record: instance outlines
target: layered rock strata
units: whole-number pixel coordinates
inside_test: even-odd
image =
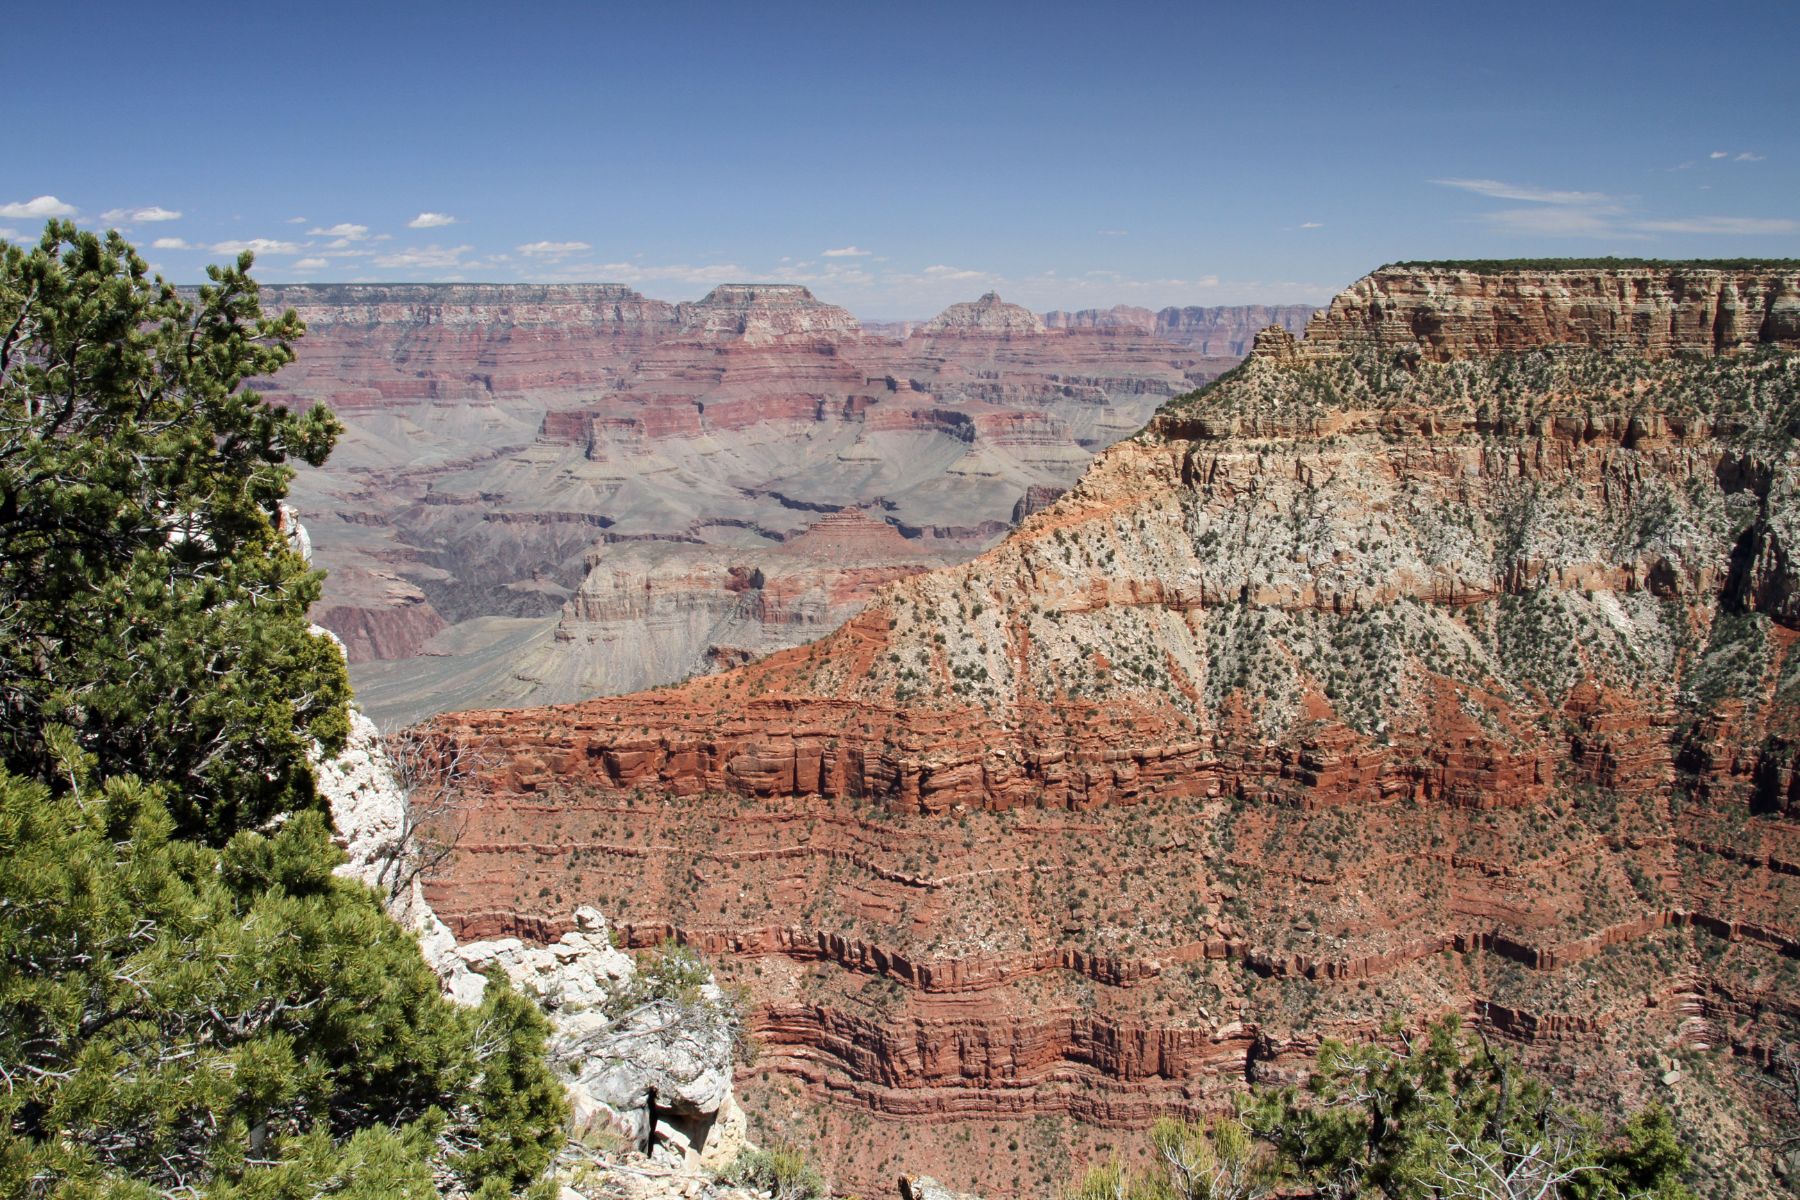
[[[1241,357],[1249,354],[1255,334],[1274,325],[1298,336],[1316,310],[1311,305],[1253,305],[1233,306],[1166,308],[1157,311],[1135,306],[1116,306],[1110,309],[1044,313],[1046,328],[1146,334],[1183,346],[1203,355]]]
[[[1800,345],[1800,275],[1794,267],[1714,267],[1702,263],[1545,271],[1503,271],[1426,264],[1387,267],[1370,274],[1338,295],[1307,331],[1308,351],[1329,354],[1369,347],[1404,347],[1434,361],[1558,344],[1658,357],[1674,354],[1716,355],[1762,344]]]
[[[461,942],[437,917],[419,887],[413,803],[371,721],[353,708],[350,737],[342,754],[314,763],[318,789],[328,804],[347,859],[337,871],[379,891],[393,917],[418,936],[426,960],[442,979],[446,994],[463,1005],[478,1005],[496,970],[541,1004],[551,1021],[548,1057],[566,1085],[577,1136],[603,1127],[626,1139],[650,1161],[694,1174],[727,1167],[746,1147],[745,1118],[732,1089],[736,1021],[716,984],[708,981],[691,997],[640,995],[638,962],[618,948],[602,913],[588,905],[574,909],[570,929],[549,945],[529,945],[516,938]]]
[[[1487,329],[1510,346],[1515,297],[1530,290],[1635,295],[1636,279],[1471,276],[1464,294],[1421,271],[1419,309],[1347,348],[1343,314],[1376,285],[1360,282],[1300,342],[1272,333],[1243,372],[1166,407],[1147,431],[1101,455],[1075,488],[973,562],[893,583],[831,638],[672,689],[554,709],[445,716],[430,736],[481,753],[483,806],[432,898],[465,935],[555,934],[571,900],[608,904],[634,944],[674,935],[714,953],[761,1001],[762,1066],[746,1083],[753,1117],[811,1130],[850,1187],[872,1188],[909,1160],[991,1195],[1059,1185],[1066,1163],[1163,1111],[1215,1109],[1247,1081],[1296,1079],[1323,1036],[1373,1036],[1391,1016],[1463,1012],[1519,1043],[1567,1086],[1609,1105],[1657,1098],[1722,1135],[1700,1146],[1707,1169],[1772,1187],[1766,1161],[1742,1152],[1764,1126],[1730,1070],[1671,1071],[1672,1054],[1706,1050],[1761,1061],[1800,1028],[1800,824],[1795,821],[1800,678],[1791,529],[1800,470],[1800,355],[1765,346],[1711,358],[1662,354],[1688,315],[1637,325],[1636,342],[1474,356],[1475,341],[1420,339],[1416,328]]]
[[[722,285],[700,301],[672,306],[614,285],[303,286],[264,289],[270,308],[293,307],[310,325],[297,362],[265,385],[277,399],[331,404],[348,429],[329,465],[296,480],[295,498],[311,519],[329,575],[317,618],[344,638],[360,697],[388,725],[451,706],[566,700],[668,682],[816,636],[846,619],[877,585],[919,568],[961,561],[993,542],[1027,498],[1066,489],[1095,451],[1141,427],[1157,405],[1234,364],[1142,331],[1045,331],[1035,315],[993,297],[953,308],[903,340],[869,334],[847,313],[795,285]],[[844,538],[817,530],[842,509],[899,536]],[[658,632],[638,643],[640,608]]]

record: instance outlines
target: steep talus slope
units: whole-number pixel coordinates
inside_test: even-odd
[[[1415,329],[1486,329],[1508,347],[1519,295],[1644,295],[1642,279],[1420,270],[1410,293],[1391,269],[1379,289],[1419,308],[1344,335],[1365,279],[1319,317],[1305,342],[1270,332],[1248,364],[1100,456],[1075,488],[974,561],[893,583],[835,635],[684,686],[561,708],[447,715],[430,728],[481,753],[481,801],[432,900],[460,932],[548,934],[574,901],[607,906],[640,943],[674,933],[713,952],[759,998],[765,1052],[746,1101],[765,1121],[820,1140],[850,1186],[876,1186],[902,1146],[953,1182],[1000,1194],[1040,1188],[1066,1161],[1164,1109],[1215,1107],[1246,1079],[1293,1078],[1322,1036],[1372,1034],[1392,1013],[1468,1012],[1518,1041],[1568,1085],[1604,1099],[1662,1097],[1693,1125],[1720,1195],[1772,1186],[1761,1159],[1729,1171],[1760,1127],[1734,1066],[1800,1031],[1800,609],[1795,596],[1800,366],[1778,321],[1698,347],[1665,334],[1693,322],[1589,317],[1608,339],[1469,357],[1481,337],[1421,343]],[[1740,294],[1787,295],[1791,272],[1730,279]],[[1683,268],[1664,290],[1711,275]]]
[[[295,484],[330,576],[317,618],[345,638],[360,694],[390,724],[455,704],[547,702],[653,686],[814,636],[851,616],[880,581],[969,558],[1007,530],[1014,513],[1068,487],[1095,451],[1139,429],[1160,403],[1228,369],[1239,355],[1213,356],[1146,331],[1046,331],[1035,314],[992,296],[951,309],[904,340],[867,334],[849,313],[792,284],[722,285],[697,302],[669,305],[616,285],[349,285],[267,288],[271,307],[294,306],[311,327],[294,368],[268,383],[270,393],[296,403],[329,402],[349,429],[332,463]],[[868,538],[809,556],[809,529],[843,508],[892,527],[908,545]],[[634,652],[634,620],[612,622],[620,580],[647,583],[644,608],[670,613],[654,647]],[[766,597],[744,579],[784,580]]]

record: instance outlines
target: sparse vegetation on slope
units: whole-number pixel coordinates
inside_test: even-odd
[[[1412,1036],[1389,1030],[1399,1048],[1379,1043],[1348,1044],[1327,1038],[1307,1087],[1265,1090],[1244,1098],[1236,1115],[1203,1122],[1164,1119],[1151,1132],[1157,1167],[1133,1173],[1117,1163],[1090,1171],[1070,1193],[1071,1200],[1250,1200],[1279,1194],[1464,1200],[1692,1200],[1683,1179],[1689,1157],[1667,1111],[1653,1105],[1612,1122],[1560,1100],[1551,1088],[1450,1018]]]

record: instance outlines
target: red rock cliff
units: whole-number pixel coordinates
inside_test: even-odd
[[[1639,277],[1472,277],[1454,305],[1439,272],[1359,282],[1315,322],[1303,354],[1273,336],[1242,373],[1167,407],[1148,431],[1102,454],[1076,487],[979,559],[891,584],[852,622],[826,639],[684,686],[566,707],[444,716],[430,733],[478,752],[478,796],[454,862],[430,887],[436,909],[463,932],[544,934],[573,901],[606,906],[645,944],[674,933],[714,954],[759,1000],[764,1055],[747,1095],[791,1136],[816,1138],[848,1187],[875,1187],[901,1144],[955,1183],[1001,1194],[1163,1110],[1215,1108],[1247,1079],[1293,1079],[1323,1036],[1368,1036],[1392,1014],[1463,1011],[1553,1062],[1574,1089],[1752,1120],[1727,1071],[1675,1088],[1640,1067],[1685,1045],[1757,1055],[1800,1026],[1789,964],[1800,954],[1800,639],[1792,553],[1800,504],[1800,356],[1769,347],[1704,359],[1664,357],[1661,334],[1628,355],[1578,347],[1519,358],[1476,351],[1535,344],[1527,331],[1619,328],[1624,314],[1553,317],[1516,301],[1527,293],[1638,294]],[[1427,296],[1376,321],[1383,352],[1363,353],[1345,332],[1362,297]],[[1416,325],[1421,355],[1398,365],[1386,347]],[[780,1099],[789,1082],[808,1090],[805,1111]],[[1679,304],[1665,327],[1699,327]]]
[[[1308,324],[1305,340],[1310,350],[1327,353],[1379,346],[1416,347],[1425,358],[1437,361],[1559,343],[1657,357],[1680,353],[1719,354],[1759,344],[1800,345],[1800,274],[1793,268],[1738,269],[1676,264],[1599,269],[1494,271],[1422,264],[1382,268],[1353,284]]]

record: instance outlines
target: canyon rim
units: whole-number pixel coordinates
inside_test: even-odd
[[[1101,453],[1071,490],[972,561],[887,584],[838,632],[723,673],[646,693],[561,707],[443,715],[425,727],[441,744],[479,750],[478,799],[455,857],[427,891],[459,935],[554,937],[571,901],[602,906],[635,945],[678,937],[754,994],[764,1056],[743,1087],[754,1128],[798,1130],[851,1190],[873,1190],[922,1159],[951,1184],[995,1195],[1042,1194],[1069,1162],[1104,1154],[1159,1113],[1217,1111],[1248,1084],[1301,1080],[1322,1037],[1375,1037],[1393,1015],[1465,1014],[1572,1090],[1612,1109],[1656,1098],[1692,1130],[1704,1172],[1732,1180],[1768,1117],[1740,1071],[1794,1039],[1800,904],[1800,658],[1796,658],[1800,275],[1792,264],[1715,268],[1703,263],[1559,268],[1414,264],[1371,273],[1311,320],[1303,338],[1269,328],[1241,369],[1164,405],[1145,430]],[[1764,1159],[1742,1195],[1777,1186]]]

